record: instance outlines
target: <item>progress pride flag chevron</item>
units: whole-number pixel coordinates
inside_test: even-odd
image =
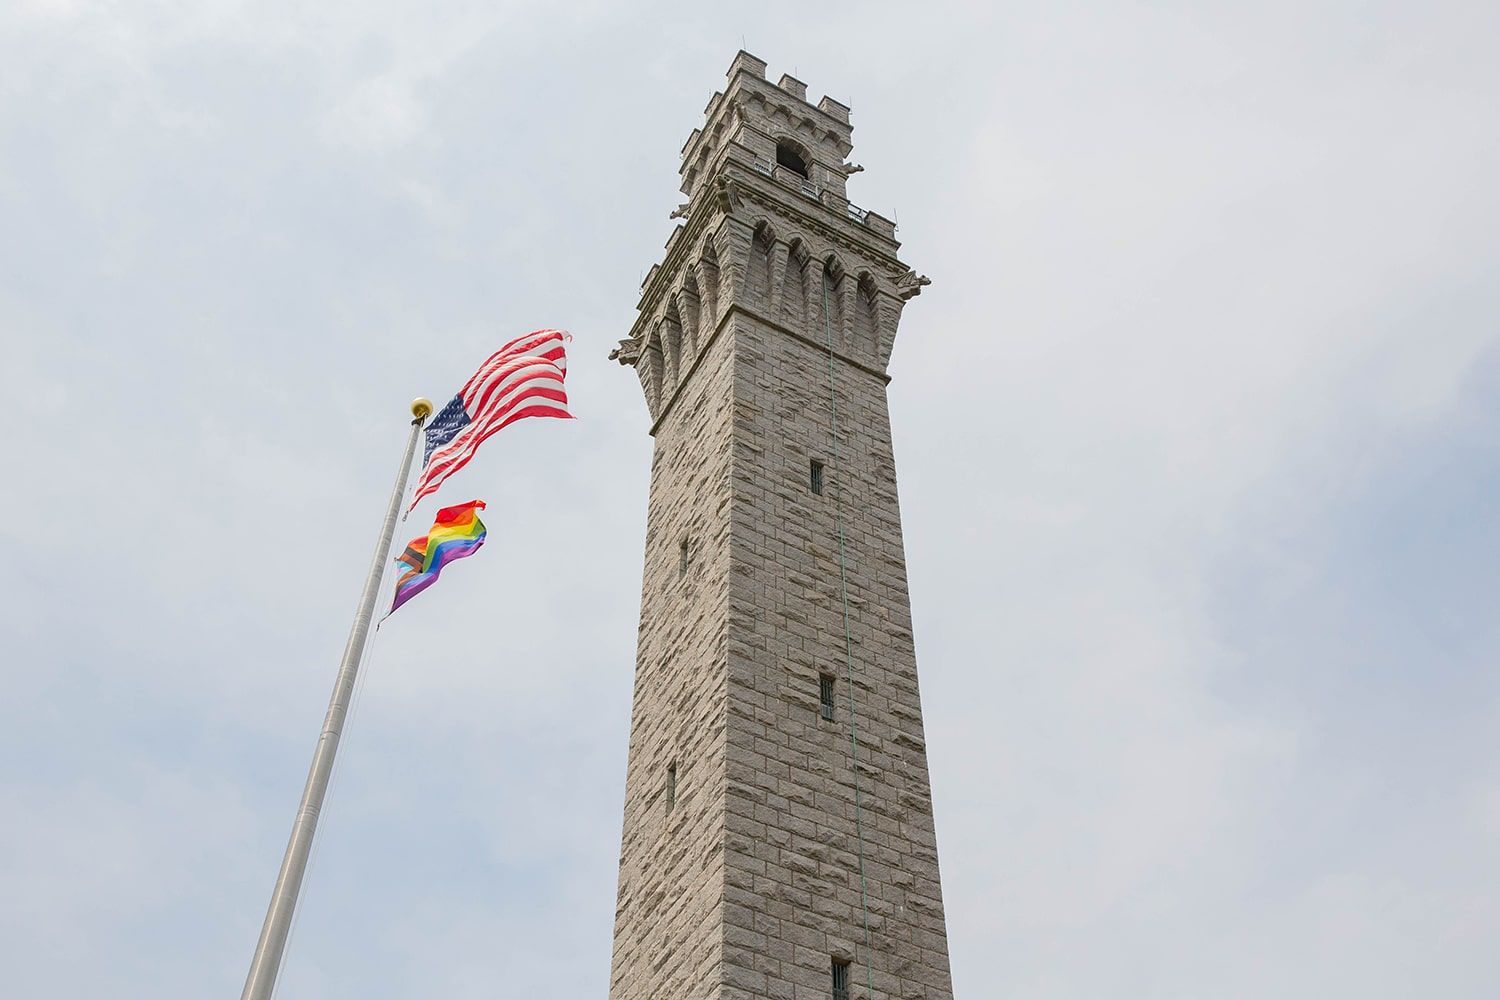
[[[439,489],[445,480],[468,463],[482,442],[512,422],[527,417],[570,418],[565,389],[567,332],[547,329],[526,334],[496,351],[432,420],[426,430],[425,461],[408,510]]]

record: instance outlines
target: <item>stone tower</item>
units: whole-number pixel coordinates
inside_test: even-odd
[[[680,223],[645,281],[632,333],[612,356],[635,368],[647,400],[654,446],[610,991],[611,1000],[703,1000],[723,998],[938,1000],[952,995],[884,374],[903,307],[928,282],[899,261],[893,223],[847,201],[850,108],[828,97],[810,105],[802,81],[767,82],[764,62],[742,51],[683,148]]]

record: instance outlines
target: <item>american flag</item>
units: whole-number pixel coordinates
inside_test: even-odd
[[[566,342],[572,338],[564,331],[545,329],[526,334],[496,351],[432,420],[426,429],[424,464],[415,489],[409,510],[466,464],[483,441],[512,422],[527,417],[570,417],[564,383],[566,371]]]

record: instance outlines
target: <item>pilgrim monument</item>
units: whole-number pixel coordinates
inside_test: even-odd
[[[680,222],[643,284],[638,317],[613,357],[636,370],[646,401],[654,443],[610,988],[610,1000],[851,1000],[950,1000],[952,992],[886,391],[886,371],[903,308],[928,282],[899,260],[893,222],[848,202],[851,109],[828,96],[809,104],[804,83],[785,75],[772,85],[761,60],[741,51],[682,150]]]

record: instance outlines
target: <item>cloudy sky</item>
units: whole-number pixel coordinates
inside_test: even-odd
[[[955,982],[961,998],[1489,998],[1500,994],[1500,613],[1500,234],[1499,11],[1492,3],[1036,4],[712,4],[77,2],[18,0],[0,11],[0,347],[9,399],[0,518],[9,565],[0,590],[0,966],[14,998],[232,997],[241,988],[416,394],[444,399],[498,342],[544,324],[572,329],[575,423],[532,421],[498,438],[452,488],[490,500],[491,545],[391,621],[374,644],[283,977],[282,998],[602,998],[607,983],[650,443],[636,379],[606,359],[670,230],[679,148],[741,46],[855,109],[854,201],[898,219],[908,261],[935,281],[905,312],[891,394]]]

